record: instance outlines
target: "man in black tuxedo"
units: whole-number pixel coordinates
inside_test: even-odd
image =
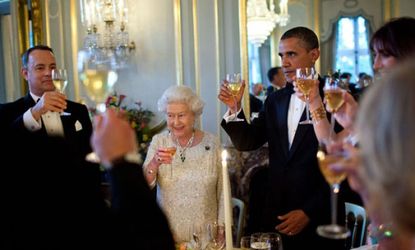
[[[55,90],[51,76],[51,71],[56,68],[56,61],[52,50],[49,46],[38,45],[28,49],[22,56],[22,74],[28,83],[29,93],[25,96],[13,102],[0,105],[0,133],[5,133],[14,132],[26,134],[30,132],[36,134],[41,137],[54,136],[60,136],[72,142],[78,150],[80,154],[85,155],[91,151],[89,141],[92,131],[92,126],[86,106],[78,103],[67,100],[65,95]]]
[[[224,84],[222,85],[218,98],[229,107],[221,124],[237,149],[243,151],[257,149],[267,142],[269,150],[269,172],[266,185],[266,199],[263,206],[261,220],[258,228],[251,230],[262,231],[278,231],[282,236],[285,250],[318,248],[319,249],[339,249],[336,242],[329,242],[318,236],[316,232],[316,226],[330,223],[330,196],[329,187],[319,170],[316,156],[318,144],[312,125],[300,125],[299,122],[306,119],[305,103],[294,94],[292,83],[296,73],[296,68],[307,67],[313,67],[320,54],[318,38],[312,30],[304,27],[297,27],[287,31],[282,35],[279,45],[279,53],[282,63],[282,69],[287,80],[287,87],[272,93],[266,100],[263,108],[258,117],[250,125],[246,121],[236,122],[231,121],[234,116],[245,119],[244,112],[232,113],[232,110],[236,110],[232,95]],[[239,111],[244,86],[237,97]]]
[[[135,132],[126,120],[118,117],[114,111],[110,110],[102,117],[98,118],[92,138],[92,146],[108,171],[112,197],[111,208],[107,205],[91,172],[90,165],[85,164],[85,158],[73,153],[74,148],[70,141],[65,140],[61,137],[40,138],[34,134],[5,135],[0,146],[2,154],[2,180],[0,184],[0,195],[2,202],[0,209],[0,228],[2,232],[0,239],[0,249],[141,249],[145,250],[156,249],[174,250],[174,243],[167,220],[152,195],[142,172],[141,162],[138,152]],[[47,152],[40,162],[32,160]],[[21,136],[27,143],[21,144]],[[14,162],[11,166],[3,162]]]

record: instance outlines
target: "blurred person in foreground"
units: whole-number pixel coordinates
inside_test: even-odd
[[[110,110],[101,117],[97,117],[91,144],[109,173],[112,196],[112,206],[108,207],[102,196],[98,185],[91,180],[90,165],[86,164],[84,158],[72,153],[76,150],[71,142],[59,137],[38,138],[35,134],[24,135],[25,144],[21,144],[22,134],[11,134],[3,138],[2,150],[5,162],[13,162],[12,167],[4,164],[2,170],[3,179],[0,183],[0,191],[3,205],[0,209],[0,227],[3,233],[0,242],[0,249],[76,249],[80,248],[101,249],[174,249],[173,239],[168,227],[167,220],[154,200],[142,173],[136,147],[136,136],[127,121],[118,117],[114,111]],[[40,161],[33,161],[40,153],[48,155]]]
[[[158,109],[166,115],[168,131],[155,135],[152,139],[144,165],[144,174],[151,188],[157,187],[157,200],[167,217],[176,243],[188,242],[192,240],[191,234],[194,229],[200,227],[206,228],[206,224],[218,221],[221,225],[224,221],[223,205],[221,159],[220,151],[221,147],[217,137],[209,133],[196,128],[196,122],[202,113],[204,105],[203,101],[187,86],[172,86],[165,90],[158,102]],[[201,237],[202,247],[206,246],[207,238]]]
[[[411,60],[399,66],[395,70],[372,86],[363,100],[357,119],[356,130],[358,134],[360,147],[358,150],[350,146],[345,146],[353,156],[349,161],[331,166],[336,170],[346,170],[350,178],[352,187],[364,196],[369,214],[374,225],[379,225],[378,230],[388,226],[388,231],[379,230],[375,236],[380,237],[378,249],[387,249],[408,250],[415,249],[415,221],[414,217],[415,209],[415,161],[414,157],[415,143],[415,132],[412,127],[415,122],[413,114],[415,107],[415,62]],[[389,222],[387,225],[382,222]]]

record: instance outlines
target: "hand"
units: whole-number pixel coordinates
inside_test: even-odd
[[[234,112],[235,111],[239,110],[241,106],[241,102],[245,87],[245,82],[246,81],[242,80],[242,85],[237,95],[233,96],[227,86],[227,82],[225,80],[221,85],[220,91],[218,95],[218,99],[228,106],[229,109]]]
[[[41,116],[42,115],[49,111],[56,112],[63,112],[66,108],[67,107],[66,96],[63,94],[59,92],[55,91],[47,91],[49,92],[45,92],[36,104],[36,105],[32,107],[31,112],[35,120],[39,120]]]
[[[153,158],[153,162],[155,162],[157,166],[161,165],[162,164],[171,164],[173,159],[174,154],[167,148],[159,147],[161,148],[158,148]]]
[[[348,182],[350,186],[354,191],[358,192],[364,201],[367,200],[367,192],[364,186],[364,182],[361,177],[359,173],[360,160],[359,155],[359,149],[355,147],[348,143],[343,144],[343,149],[348,157],[344,160],[342,160],[330,165],[329,168],[336,172],[346,172]]]
[[[122,118],[112,109],[108,109],[103,115],[96,115],[94,119],[94,130],[91,139],[91,146],[98,156],[102,163],[108,165],[111,161],[128,153],[137,151],[137,143],[135,131],[131,127],[127,120]]]
[[[290,211],[290,212],[284,215],[278,216],[278,219],[282,221],[282,222],[275,227],[278,232],[291,236],[295,235],[299,233],[308,225],[310,220],[308,216],[305,214],[303,210],[298,209],[296,210]]]
[[[350,130],[348,131],[353,131],[353,127],[358,108],[358,104],[354,99],[352,95],[346,91],[344,91],[343,96],[344,100],[344,104],[335,112],[334,116],[335,118],[343,128]]]

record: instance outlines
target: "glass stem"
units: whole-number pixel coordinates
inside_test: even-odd
[[[331,117],[331,128],[329,136],[330,139],[334,141],[334,133],[335,121],[334,114],[336,113],[332,112]]]
[[[306,113],[307,121],[311,120],[310,119],[309,114],[309,97],[307,94],[306,99]]]
[[[340,187],[340,185],[338,184],[333,184],[331,188],[332,189],[331,196],[331,224],[335,225],[336,223],[337,225],[337,198]]]

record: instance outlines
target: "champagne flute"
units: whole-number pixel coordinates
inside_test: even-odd
[[[324,92],[325,98],[327,105],[328,111],[332,113],[331,118],[331,123],[330,138],[333,138],[334,134],[334,130],[335,120],[334,115],[338,110],[344,103],[343,92],[344,90],[339,87],[339,82],[334,80],[330,77],[327,77],[325,83]]]
[[[66,69],[53,69],[51,73],[52,80],[55,87],[55,90],[61,93],[64,93],[65,90],[67,85],[67,73]],[[65,112],[61,112],[60,115],[63,116],[70,115],[70,113]]]
[[[317,157],[319,164],[320,170],[324,177],[326,181],[331,187],[331,224],[327,225],[322,225],[317,227],[317,233],[321,236],[332,239],[346,239],[350,234],[349,230],[345,227],[337,224],[337,198],[340,188],[340,184],[346,177],[346,172],[336,171],[331,170],[329,166],[332,164],[345,159],[345,152],[342,150],[341,143],[334,142],[333,140],[326,140],[321,142],[320,141],[319,149],[317,153]]]
[[[243,119],[238,118],[236,114],[238,110],[237,105],[237,96],[241,88],[242,84],[241,77],[240,73],[236,73],[232,74],[227,74],[226,76],[227,86],[231,93],[233,97],[235,105],[235,110],[231,110],[234,112],[235,116],[235,118],[231,120],[233,121],[243,121]]]
[[[312,120],[310,120],[309,107],[309,95],[312,88],[313,88],[315,76],[316,76],[315,69],[312,67],[304,68],[297,68],[296,71],[296,80],[297,86],[299,89],[304,95],[306,99],[306,113],[307,119],[303,121],[302,121],[298,124],[313,124]]]
[[[98,49],[90,49],[86,50],[81,50],[78,54],[78,70],[80,79],[88,96],[93,102],[95,105],[95,111],[99,113],[104,113],[106,109],[105,101],[106,101],[108,95],[113,92],[113,88],[118,78],[115,55],[110,53],[105,53]],[[86,156],[86,160],[95,163],[101,163],[95,152],[91,152]]]
[[[166,153],[170,153],[170,154],[172,158],[172,162],[168,165],[170,165],[170,176],[172,179],[173,175],[173,158],[177,150],[177,148],[173,146],[169,147],[167,147],[163,149]]]
[[[66,69],[53,69],[51,73],[52,80],[56,90],[61,93],[64,93],[65,90],[67,85],[67,73]]]

